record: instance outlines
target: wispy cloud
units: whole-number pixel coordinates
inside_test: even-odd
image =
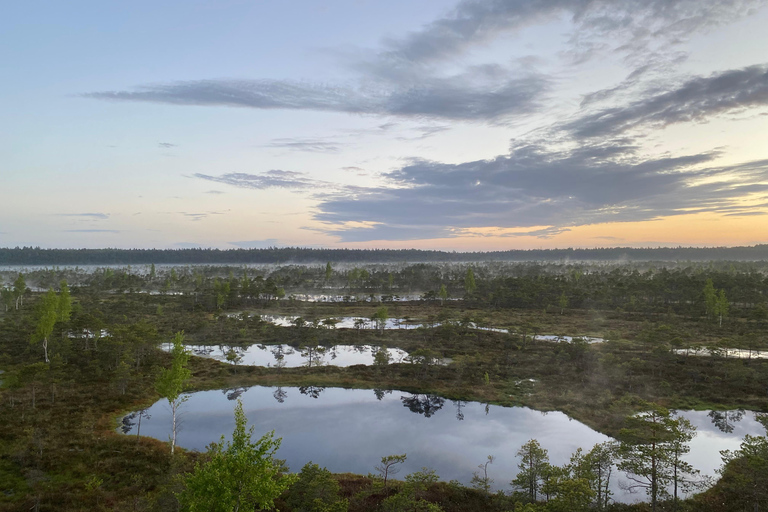
[[[343,144],[338,142],[319,139],[293,138],[278,138],[269,142],[265,147],[286,149],[291,150],[309,152],[315,152],[334,153],[338,152]]]
[[[417,134],[414,136],[401,136],[396,138],[399,140],[407,141],[412,140],[423,140],[433,136],[439,133],[445,132],[451,129],[449,126],[443,125],[421,125],[412,129]]]
[[[694,77],[668,91],[652,93],[627,105],[620,105],[577,117],[574,121],[568,123],[563,127],[575,136],[580,138],[614,136],[631,129],[645,126],[662,127],[675,123],[704,121],[715,115],[731,112],[739,112],[751,107],[768,106],[768,65],[758,65],[745,68],[716,73],[706,77]]]
[[[105,100],[155,102],[182,105],[244,107],[262,109],[312,110],[422,118],[440,118],[473,121],[492,121],[537,111],[542,93],[548,89],[548,82],[542,75],[518,73],[518,76],[477,85],[474,75],[464,74],[444,78],[426,77],[413,83],[387,84],[375,89],[363,86],[355,88],[279,80],[200,80],[141,86],[131,91],[110,91],[87,93],[82,96]]]
[[[177,145],[172,143],[166,142],[159,142],[158,145],[160,147],[166,149],[177,147]]]
[[[213,215],[224,215],[226,212],[212,211],[206,212],[176,212],[192,221],[199,221]]]
[[[657,0],[650,2],[603,0],[551,0],[529,1],[494,0],[481,1],[463,0],[444,17],[437,19],[405,37],[385,41],[385,50],[381,55],[382,60],[423,63],[452,58],[479,44],[485,43],[502,33],[511,33],[532,25],[545,23],[562,16],[568,16],[577,28],[572,40],[572,52],[583,58],[601,45],[594,40],[616,39],[616,45],[607,49],[634,55],[681,42],[691,35],[734,20],[749,13],[756,7],[764,4],[763,0]]]
[[[328,186],[330,184],[309,178],[307,174],[293,171],[275,170],[272,170],[261,173],[252,174],[248,173],[229,173],[218,176],[213,176],[200,173],[196,173],[192,176],[197,178],[242,188],[259,189],[259,190],[275,188],[281,189],[304,190],[316,188],[319,186]]]

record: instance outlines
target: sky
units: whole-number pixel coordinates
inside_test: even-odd
[[[0,247],[35,246],[54,248],[254,248],[278,246],[484,250],[573,247],[735,246],[768,242],[768,0],[439,0],[147,1],[119,2],[31,0],[4,4],[0,26]]]

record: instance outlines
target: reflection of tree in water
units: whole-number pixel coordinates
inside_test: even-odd
[[[745,412],[744,410],[724,411],[716,411],[714,410],[709,412],[708,416],[710,417],[713,424],[720,430],[725,433],[732,433],[735,427],[734,423],[741,421]]]
[[[307,395],[313,398],[317,399],[324,389],[324,387],[316,386],[303,386],[298,388],[301,394]]]
[[[467,405],[465,401],[457,400],[452,400],[452,403],[455,405],[457,410],[456,415],[457,420],[461,421],[464,420],[464,414],[462,410],[463,407]]]
[[[270,351],[275,359],[274,367],[278,369],[278,374],[282,368],[286,365],[285,358],[286,353],[284,351],[282,345],[278,345]],[[292,351],[289,353],[293,353]]]
[[[323,357],[327,348],[316,344],[304,344],[299,347],[302,356],[307,359],[306,366],[310,368],[314,366],[320,366],[323,362]]]
[[[132,430],[134,425],[137,424],[133,421],[137,416],[138,413],[134,412],[130,414],[123,417],[122,422],[120,429],[123,434],[128,434]]]
[[[128,434],[132,430],[134,425],[137,426],[137,442],[140,435],[141,422],[142,418],[150,419],[151,415],[148,413],[148,409],[142,409],[128,415],[123,418],[121,427],[120,428],[123,434]]]
[[[383,397],[387,394],[391,394],[392,390],[377,389],[373,389],[374,393],[376,397],[379,401],[383,399]]]
[[[223,395],[225,393],[228,400],[235,400],[239,398],[243,393],[247,391],[251,387],[238,387],[236,388],[231,388],[222,390]]]
[[[287,396],[287,391],[283,390],[282,386],[278,386],[276,390],[273,392],[273,396],[277,401],[279,403],[284,403],[285,399]]]
[[[400,396],[405,407],[415,413],[421,414],[428,418],[443,407],[445,401],[443,398],[436,396],[427,394],[423,395],[415,394],[409,397]]]

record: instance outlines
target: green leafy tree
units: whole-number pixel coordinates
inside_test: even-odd
[[[254,442],[253,438],[254,426],[247,430],[247,419],[243,411],[242,401],[238,400],[235,410],[235,426],[230,443],[222,436],[219,443],[212,443],[208,451],[208,461],[196,464],[194,471],[183,478],[185,488],[178,495],[182,510],[189,512],[234,512],[272,509],[277,498],[297,480],[296,475],[281,474],[283,463],[273,458],[281,443],[281,438],[274,439],[274,431],[269,432]]]
[[[14,294],[12,288],[3,287],[0,291],[0,296],[6,312],[14,305]]]
[[[568,478],[557,481],[557,492],[547,503],[547,511],[556,512],[578,512],[590,510],[595,496],[595,491],[591,488],[589,483],[586,479],[580,478]]]
[[[441,512],[442,508],[438,505],[427,501],[424,497],[425,492],[429,487],[437,482],[439,478],[434,470],[425,467],[418,471],[410,474],[405,477],[405,483],[401,485],[400,490],[397,494],[387,497],[381,504],[381,509],[385,512],[400,512],[404,511],[423,512]]]
[[[533,439],[523,445],[518,451],[516,455],[522,459],[518,465],[519,471],[515,478],[512,480],[511,485],[524,493],[531,502],[536,502],[540,491],[544,481],[545,476],[549,471],[550,467],[547,450],[543,449],[537,440]]]
[[[236,350],[235,348],[231,347],[226,353],[226,360],[233,365],[235,369],[235,373],[237,373],[237,365],[242,361],[244,357],[242,353]]]
[[[182,394],[183,389],[192,374],[187,367],[190,355],[184,346],[183,342],[184,338],[183,332],[176,332],[170,353],[172,357],[171,367],[162,369],[155,382],[155,389],[162,397],[166,398],[171,408],[172,416],[171,455],[175,450],[177,431],[177,414],[178,408],[189,398]]]
[[[615,461],[616,445],[611,442],[605,442],[596,445],[585,455],[580,447],[572,456],[568,467],[571,478],[582,479],[586,480],[594,493],[594,499],[593,504],[595,508],[600,509],[607,508],[611,496],[610,483],[613,468]]]
[[[473,271],[471,267],[468,267],[465,277],[464,282],[464,286],[466,294],[471,296],[477,288],[476,285]]]
[[[382,306],[377,308],[376,312],[372,315],[371,319],[376,325],[379,330],[383,331],[386,324],[387,319],[389,318],[388,309],[386,306]]]
[[[731,510],[751,510],[755,511],[764,510],[761,506],[768,502],[768,435],[758,436],[746,435],[738,451],[729,451],[725,450],[721,452],[724,465],[720,470],[721,478],[716,485],[708,494],[714,495],[715,501],[728,504]],[[759,414],[755,416],[768,430],[768,415]]]
[[[332,267],[330,262],[327,262],[325,270],[325,280],[328,281],[331,279],[333,271]]]
[[[675,482],[682,483],[684,475],[693,475],[694,469],[683,462],[681,457],[688,449],[687,444],[693,436],[694,428],[682,418],[673,418],[668,410],[662,407],[651,404],[646,412],[631,416],[626,419],[627,427],[622,429],[619,434],[620,444],[618,451],[621,460],[617,468],[625,472],[629,481],[628,491],[644,490],[651,497],[651,510],[655,512],[659,499],[668,496],[667,486]]]
[[[373,357],[373,364],[378,368],[384,368],[389,364],[390,360],[390,356],[386,345],[382,345],[375,353]]]
[[[565,308],[568,307],[569,302],[567,297],[565,293],[565,291],[563,291],[560,296],[559,300],[560,314],[562,315],[564,311]]]
[[[49,363],[49,339],[54,329],[55,324],[60,317],[59,304],[59,299],[53,290],[49,290],[42,298],[37,306],[36,313],[36,326],[31,340],[33,344],[41,343],[44,351],[44,359],[45,363]]]
[[[478,471],[474,472],[470,483],[472,487],[481,491],[487,496],[490,494],[491,487],[494,481],[488,475],[488,466],[493,463],[494,459],[493,455],[488,455],[485,463],[478,465]]]
[[[438,293],[438,297],[440,298],[442,304],[448,297],[448,293],[447,289],[444,284],[441,284],[441,286]]]
[[[386,492],[387,487],[388,477],[398,473],[400,469],[397,465],[404,463],[407,457],[405,453],[401,455],[391,455],[382,457],[380,464],[376,465],[375,468],[381,475],[383,479],[383,484]]]
[[[340,487],[338,482],[326,468],[322,468],[310,461],[301,470],[296,481],[289,490],[286,502],[294,512],[346,512],[348,508],[348,501],[339,497]]]
[[[702,482],[695,477],[700,473],[692,465],[683,459],[684,455],[690,452],[690,447],[688,443],[696,436],[696,428],[690,421],[685,418],[680,417],[674,419],[671,424],[672,438],[669,444],[668,451],[670,470],[670,478],[673,488],[673,502],[674,510],[678,510],[679,500],[678,495],[680,490],[687,492],[691,491],[697,488]]]
[[[726,297],[725,290],[721,289],[717,297],[714,308],[714,315],[718,317],[719,321],[719,326],[722,327],[723,318],[728,316],[729,312],[729,303]]]
[[[15,309],[18,310],[20,306],[23,306],[23,298],[27,290],[26,280],[20,272],[13,285],[13,292],[15,300]]]

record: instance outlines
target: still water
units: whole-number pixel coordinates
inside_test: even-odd
[[[271,367],[295,368],[300,367],[330,366],[345,367],[356,365],[372,365],[376,353],[381,348],[369,345],[337,345],[330,347],[313,347],[311,351],[293,347],[289,345],[264,345],[259,344],[246,347],[238,347],[199,345],[186,345],[192,354],[204,357],[208,357],[227,362],[227,355],[230,349],[235,350],[236,354],[243,358],[237,364]],[[405,351],[394,348],[387,348],[390,363],[401,363],[409,355]]]
[[[534,437],[549,453],[550,463],[564,465],[579,446],[588,451],[593,445],[611,439],[558,412],[545,413],[522,407],[509,408],[478,403],[448,400],[436,396],[385,390],[354,390],[313,387],[259,387],[197,392],[181,407],[181,425],[178,435],[179,446],[202,451],[211,442],[230,435],[234,427],[234,400],[241,397],[250,426],[254,425],[256,434],[272,430],[284,440],[277,456],[285,459],[294,472],[310,460],[335,472],[369,473],[384,455],[407,453],[400,477],[426,466],[435,469],[442,480],[457,480],[468,485],[473,473],[489,454],[496,458],[488,472],[496,489],[511,490],[509,483],[516,474],[519,460],[514,456],[521,445]],[[720,464],[720,449],[738,449],[744,434],[761,435],[763,430],[750,413],[681,412],[699,429],[686,459],[704,474],[713,475]],[[168,402],[160,401],[147,410],[151,418],[142,420],[141,434],[168,440],[171,422]],[[645,500],[645,494],[627,495],[617,485],[624,476],[614,471],[612,487],[617,501]],[[123,425],[126,433],[136,433],[136,425]]]

